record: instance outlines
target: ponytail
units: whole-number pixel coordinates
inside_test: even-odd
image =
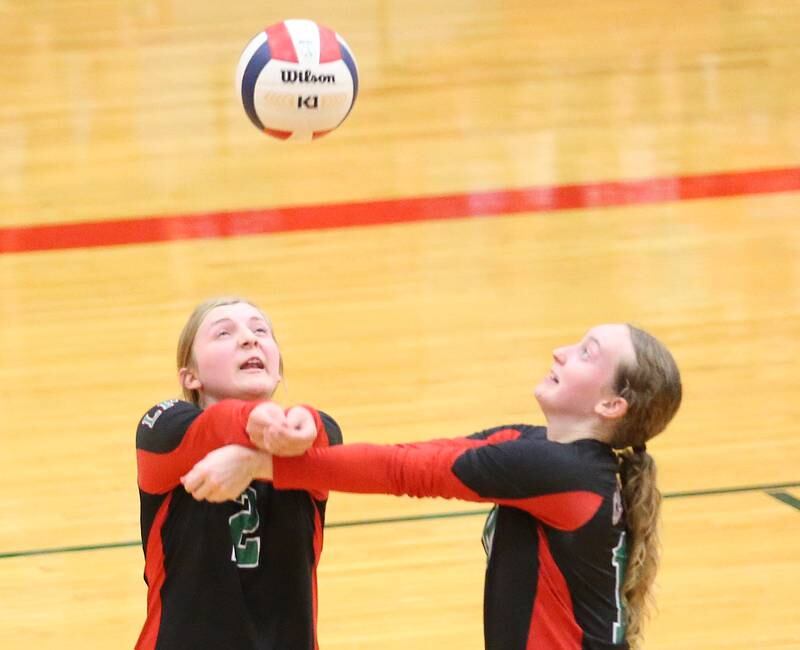
[[[628,558],[622,590],[622,600],[626,610],[626,638],[632,650],[642,648],[644,624],[653,600],[652,589],[659,562],[659,518],[661,495],[657,487],[655,461],[646,449],[646,443],[664,430],[679,408],[683,396],[679,370],[672,356],[665,346],[648,333],[629,325],[630,332],[636,358],[635,363],[625,363],[618,366],[614,384],[615,392],[626,400],[628,407],[626,413],[615,428],[610,443],[617,453],[620,463],[620,478],[627,530]]]
[[[644,625],[653,603],[652,588],[658,567],[660,546],[659,535],[659,519],[661,495],[656,482],[656,466],[653,457],[645,451],[626,450],[618,451],[623,504],[626,515],[628,543],[628,560],[622,590],[622,599],[625,606],[627,627],[626,636],[632,650],[641,648]]]

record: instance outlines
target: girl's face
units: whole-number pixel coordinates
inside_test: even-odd
[[[262,313],[252,305],[242,302],[213,308],[204,318],[197,332],[193,345],[193,366],[181,369],[179,375],[184,386],[200,392],[201,405],[206,406],[227,398],[250,400],[270,398],[280,381],[280,353],[268,323]]]
[[[545,416],[559,415],[580,418],[589,417],[599,414],[603,404],[615,396],[613,383],[617,367],[622,362],[635,363],[635,354],[628,326],[623,324],[610,324],[593,327],[579,343],[557,348],[553,353],[554,362],[550,373],[536,386],[535,395]]]

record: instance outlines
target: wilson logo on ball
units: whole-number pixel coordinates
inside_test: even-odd
[[[334,75],[317,75],[308,70],[303,71],[291,70],[281,70],[281,81],[285,83],[335,83],[336,81]]]
[[[236,73],[236,87],[246,114],[252,123],[260,130],[274,137],[286,140],[311,140],[335,129],[344,121],[351,111],[358,93],[358,76],[356,62],[346,42],[335,31],[309,20],[287,20],[272,25],[255,36],[246,46],[239,60]]]

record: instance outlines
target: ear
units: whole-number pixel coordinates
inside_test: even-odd
[[[606,419],[617,419],[621,418],[627,413],[628,407],[628,403],[623,397],[614,395],[600,401],[596,404],[594,409],[595,413]]]
[[[190,368],[184,367],[179,370],[179,380],[182,387],[188,390],[201,390],[203,385],[195,373],[195,371]]]

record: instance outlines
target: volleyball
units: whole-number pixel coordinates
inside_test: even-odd
[[[269,135],[282,140],[310,141],[328,133],[338,127],[350,113],[358,94],[358,76],[355,58],[343,38],[333,30],[310,20],[292,19],[273,24],[255,35],[243,50],[237,66],[236,85],[246,115],[258,129]]]

